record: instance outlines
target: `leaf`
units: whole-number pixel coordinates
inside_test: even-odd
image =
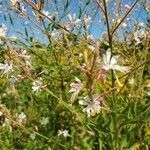
[[[14,26],[13,20],[10,14],[9,13],[9,17],[11,25]]]

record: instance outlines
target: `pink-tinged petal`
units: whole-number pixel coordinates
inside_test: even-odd
[[[98,76],[97,79],[101,81],[104,81],[106,78],[106,68],[105,70],[102,66],[98,72]]]

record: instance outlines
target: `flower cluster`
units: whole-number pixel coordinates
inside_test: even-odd
[[[60,129],[62,130],[58,130],[58,136],[62,136],[66,138],[69,137],[70,137],[69,131],[65,129],[66,130]]]
[[[0,63],[0,70],[4,73],[2,74],[7,74],[8,76],[8,73],[13,71],[13,66],[12,62],[5,61],[4,65],[3,63]]]
[[[87,114],[87,118],[88,117],[94,116],[99,113],[102,108],[103,102],[104,101],[103,97],[101,97],[98,95],[93,95],[91,100],[89,97],[89,96],[84,97],[84,99],[79,101],[79,104],[84,106],[88,106],[84,108],[83,111],[84,112],[88,113]]]
[[[75,80],[76,82],[70,84],[71,88],[72,89],[68,92],[71,93],[72,93],[71,100],[70,98],[71,102],[75,102],[74,101],[76,97],[84,86],[83,85],[81,81],[76,77]]]

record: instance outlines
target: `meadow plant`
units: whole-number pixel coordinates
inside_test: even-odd
[[[148,150],[150,145],[150,103],[149,99],[150,93],[150,63],[149,59],[150,41],[149,8],[149,0],[142,1],[138,0],[126,2],[127,1],[99,0],[87,0],[83,1],[69,0],[56,0],[52,1],[44,0],[8,0],[0,2],[4,13],[0,16],[6,20],[0,27],[0,120],[0,148],[5,150],[14,149],[37,149],[49,150],[53,149],[78,150]],[[144,22],[137,18],[136,13],[147,16]],[[97,37],[92,34],[95,32],[101,33]]]

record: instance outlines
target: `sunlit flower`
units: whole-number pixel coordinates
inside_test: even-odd
[[[33,132],[33,134],[30,134],[30,138],[33,140],[34,140],[36,136]]]
[[[80,21],[81,20],[77,18],[75,13],[72,15],[69,14],[68,16],[69,20],[72,25],[78,24]]]
[[[6,24],[2,24],[0,27],[0,38],[5,38],[6,37],[6,33],[7,29],[5,25]]]
[[[78,24],[81,20],[77,18],[75,12],[73,15],[69,14],[68,13],[69,22],[66,22],[65,25],[67,26],[74,25]]]
[[[22,123],[22,122],[26,120],[26,114],[25,116],[24,112],[21,112],[18,117],[18,122]]]
[[[81,105],[86,106],[88,106],[84,108],[83,111],[84,112],[88,113],[87,114],[87,118],[88,117],[94,116],[99,113],[102,107],[104,99],[103,101],[103,97],[99,97],[99,95],[93,95],[92,102],[88,96],[84,97],[84,99],[79,101],[80,106]]]
[[[125,28],[126,26],[127,28],[127,23],[124,22],[120,25]]]
[[[49,11],[43,10],[42,9],[42,13],[49,18],[53,18],[52,17],[49,13]]]
[[[88,48],[92,50],[90,51],[94,51],[95,49],[95,47],[91,45],[88,45]]]
[[[119,71],[125,73],[129,71],[129,67],[123,66],[118,65],[117,62],[118,56],[111,56],[111,52],[110,49],[105,52],[107,53],[103,55],[103,61],[104,65],[103,63],[102,68],[106,70],[106,71],[110,70],[110,69]]]
[[[88,28],[91,22],[92,22],[92,18],[89,16],[85,15],[83,19],[86,26]]]
[[[43,117],[41,121],[39,122],[43,125],[45,125],[49,123],[49,118],[47,117]]]
[[[41,92],[41,90],[43,86],[42,82],[42,78],[38,78],[40,79],[34,81],[32,84],[32,91],[38,93],[40,90]]]
[[[45,10],[42,10],[42,13],[47,16],[49,16],[49,12]]]
[[[78,94],[79,94],[80,90],[84,87],[81,81],[76,77],[75,80],[75,82],[70,84],[71,88],[69,92],[69,93],[73,93],[71,97],[71,102],[73,102]]]
[[[128,4],[125,4],[124,7],[127,11],[128,10],[131,8]]]
[[[22,4],[20,10],[21,8],[21,12],[23,15],[27,13],[27,11],[23,5]]]
[[[91,34],[87,36],[87,39],[90,40],[94,40],[93,34],[92,36]]]
[[[9,80],[10,84],[14,84],[19,81],[25,78],[21,75],[17,75],[17,76],[12,75]]]
[[[12,63],[5,61],[5,64],[0,63],[0,70],[4,71],[3,72],[3,74],[8,74],[8,73],[13,71],[13,67]]]
[[[65,129],[66,130],[61,130],[63,129],[59,130],[58,131],[58,136],[62,136],[66,138],[66,137],[70,137],[69,131]]]
[[[143,39],[146,35],[146,33],[144,29],[141,29],[133,33],[133,37],[136,43],[136,45],[140,44],[142,42],[141,39],[142,37]]]
[[[129,79],[129,84],[132,85],[136,82],[135,81],[134,78],[130,78],[132,79]]]

